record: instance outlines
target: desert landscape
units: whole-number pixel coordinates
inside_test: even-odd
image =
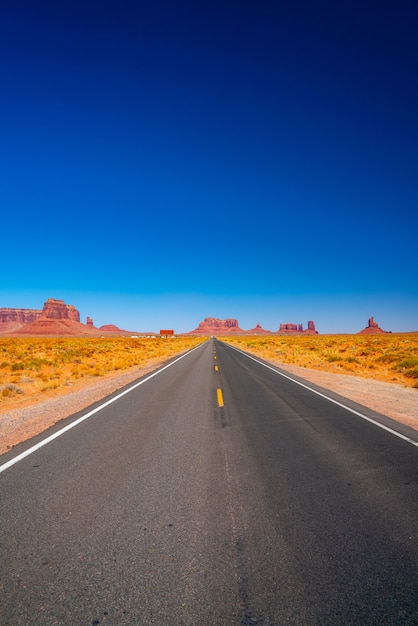
[[[244,350],[269,360],[284,364],[294,365],[304,368],[332,373],[347,374],[401,385],[407,387],[418,388],[418,334],[393,334],[369,335],[358,334],[356,335],[335,335],[283,337],[279,336],[259,337],[245,336],[232,338],[226,336],[224,340]]]
[[[172,357],[181,354],[205,341],[208,337],[188,335],[166,339],[159,337],[111,337],[99,338],[77,337],[0,337],[0,453],[46,429],[60,420],[83,409],[143,375],[152,371]],[[303,336],[252,336],[248,335],[222,336],[223,340],[307,380],[340,394],[409,426],[418,428],[417,410],[418,376],[418,336],[414,334],[387,334],[383,335]]]
[[[217,336],[241,349],[366,406],[417,429],[418,351],[418,333],[385,333],[371,317],[364,329],[353,335],[319,335],[313,321],[309,321],[306,330],[301,323],[281,323],[275,332],[263,329],[259,324],[247,331],[242,329],[236,319],[205,318],[194,330],[182,335],[166,337],[167,332],[140,334],[124,331],[112,324],[96,328],[88,316],[86,324],[81,324],[79,311],[72,305],[50,298],[40,310],[0,308],[0,453],[156,368],[171,358],[193,348],[212,336]]]

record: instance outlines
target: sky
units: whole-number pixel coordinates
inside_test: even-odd
[[[48,297],[62,299],[99,325],[112,323],[124,329],[143,332],[172,328],[178,333],[193,330],[204,317],[235,318],[245,330],[259,324],[276,331],[281,323],[314,320],[319,333],[358,333],[372,315],[383,329],[397,332],[418,330],[418,5],[416,0],[283,1],[279,0],[157,0],[43,1],[15,0],[2,6],[0,24],[0,259],[0,307],[41,308]]]

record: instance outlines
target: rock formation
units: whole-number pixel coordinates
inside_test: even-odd
[[[45,303],[42,310],[4,308],[0,310],[0,334],[15,335],[90,335],[98,331],[92,326],[80,323],[80,312],[72,305],[68,305],[62,300],[50,298]]]
[[[281,333],[299,333],[303,332],[303,328],[302,324],[286,323],[281,323],[278,332]]]
[[[50,298],[44,304],[42,313],[41,317],[43,318],[52,320],[55,319],[59,320],[64,319],[72,320],[80,323],[80,314],[78,310],[72,305],[66,305],[63,300],[59,300]]]
[[[0,308],[0,323],[14,323],[25,324],[30,323],[34,321],[42,314],[42,310],[11,308]]]
[[[250,330],[244,330],[240,328],[237,319],[229,319],[221,320],[217,318],[205,318],[196,329],[188,334],[210,335],[245,334],[273,334],[271,331],[263,329],[259,323],[256,327]],[[303,331],[303,325],[291,323],[280,324],[280,327],[277,333],[286,334],[317,334],[314,322],[309,320],[307,329]]]
[[[108,325],[103,325],[99,327],[99,330],[103,332],[121,332],[121,329],[119,328],[115,325],[111,324],[106,324]]]
[[[244,331],[240,328],[236,319],[229,319],[221,320],[217,318],[206,318],[199,324],[198,328],[197,328],[190,332],[190,334],[206,335],[244,333]]]
[[[281,334],[318,334],[317,330],[316,330],[314,322],[312,320],[308,321],[308,325],[307,329],[303,330],[303,324],[287,323],[280,324],[280,328],[277,332]]]
[[[249,334],[271,334],[272,332],[272,331],[264,329],[263,329],[259,323],[257,323],[256,327],[247,331]]]
[[[41,316],[42,310],[15,308],[0,308],[0,334],[6,334],[17,330],[23,326],[32,323]]]
[[[385,334],[391,331],[385,331],[380,328],[376,322],[375,322],[373,317],[370,317],[368,321],[368,326],[362,330],[358,333],[356,334]]]
[[[87,316],[86,321],[86,326],[93,327],[94,327],[94,325],[93,321],[91,317]]]

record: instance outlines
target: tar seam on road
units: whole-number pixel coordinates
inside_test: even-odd
[[[297,380],[279,371],[273,367],[266,364],[245,352],[233,346],[228,346],[233,349],[276,373],[277,374],[295,383],[317,395],[341,407],[380,428],[417,447],[418,447],[418,442],[388,427],[341,403]]]
[[[0,466],[0,473],[1,473],[23,459],[52,441],[106,407],[151,379],[173,365],[205,344],[204,343],[197,346],[188,352],[182,355],[167,365],[156,371],[142,380],[117,395],[84,415],[33,446],[22,453]]]

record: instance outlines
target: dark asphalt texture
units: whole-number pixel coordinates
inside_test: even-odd
[[[418,448],[299,386],[217,340],[211,340],[159,374],[0,474],[0,625],[170,626],[397,625],[418,624]],[[39,437],[0,457],[0,465],[33,444]],[[217,388],[222,390],[224,407],[218,405]],[[402,432],[417,440],[417,432],[402,428]],[[387,419],[374,414],[376,420],[388,423]]]

